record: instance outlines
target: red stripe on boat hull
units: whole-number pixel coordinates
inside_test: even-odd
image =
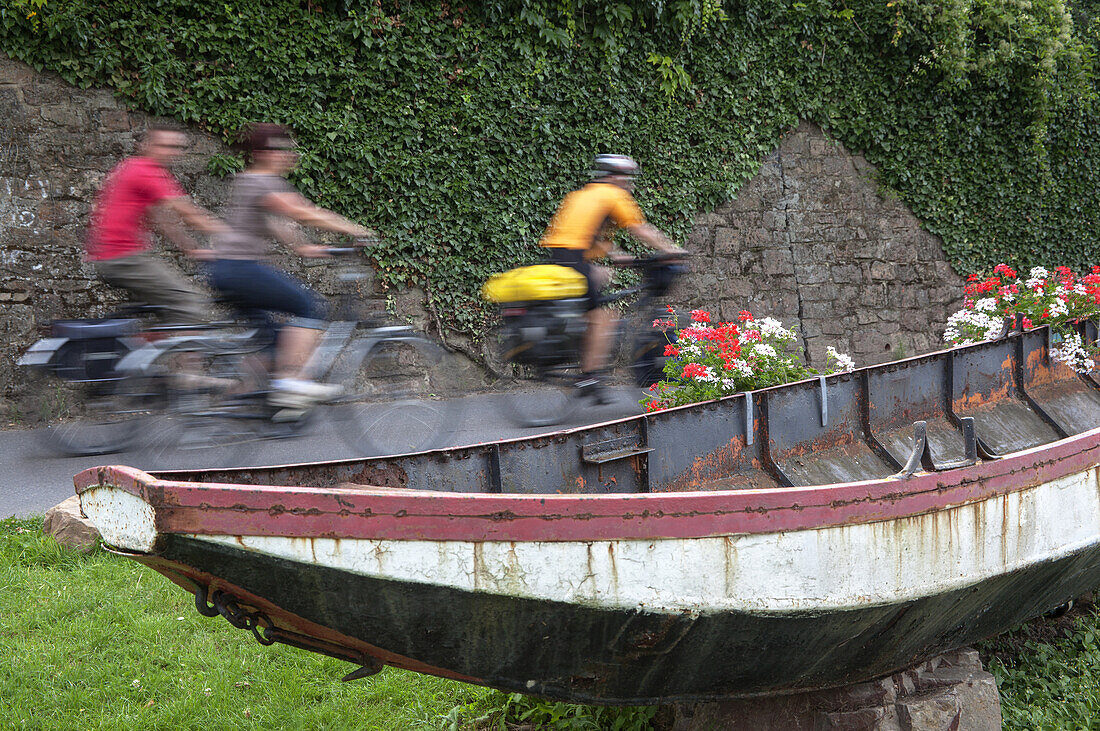
[[[507,495],[379,489],[286,487],[206,484],[164,481],[128,467],[103,467],[86,470],[74,478],[78,494],[104,484],[136,494],[155,508],[157,531],[166,533],[414,540],[575,541],[694,537],[778,532],[883,521],[928,513],[1033,487],[1100,465],[1100,428],[1053,444],[973,466],[939,473],[925,473],[906,480],[890,479],[827,486],[754,490],[610,495]]]

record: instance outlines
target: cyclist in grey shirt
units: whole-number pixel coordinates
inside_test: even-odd
[[[287,221],[358,237],[374,237],[374,232],[307,201],[283,176],[295,167],[298,157],[293,138],[284,126],[273,124],[255,124],[248,129],[246,144],[251,156],[251,164],[234,178],[226,221],[230,231],[214,237],[215,260],[210,265],[211,285],[251,318],[277,333],[271,403],[283,407],[302,407],[339,395],[338,386],[311,382],[302,371],[318,341],[318,336],[326,321],[326,301],[300,281],[270,265],[268,258],[274,241],[279,240],[304,257],[326,257],[325,247],[309,244]],[[270,313],[284,313],[289,319],[278,325]]]

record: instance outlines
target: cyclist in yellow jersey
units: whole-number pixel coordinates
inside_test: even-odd
[[[576,385],[582,395],[591,394],[599,403],[608,403],[609,399],[601,387],[597,376],[607,361],[614,313],[602,301],[601,292],[610,280],[609,270],[592,262],[607,255],[614,261],[625,262],[632,258],[627,254],[614,249],[613,236],[618,227],[624,229],[640,241],[659,251],[667,253],[685,253],[658,230],[647,222],[631,193],[640,168],[632,158],[622,155],[597,155],[592,170],[592,181],[583,188],[566,195],[541,239],[541,246],[548,247],[553,263],[572,267],[585,276],[588,282],[588,324],[582,357],[582,374]]]

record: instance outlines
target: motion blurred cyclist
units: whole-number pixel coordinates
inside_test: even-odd
[[[198,324],[208,319],[207,298],[191,285],[179,271],[153,256],[149,229],[152,224],[174,244],[190,256],[199,260],[211,258],[212,252],[199,246],[173,219],[173,213],[190,227],[208,234],[226,231],[222,223],[190,200],[168,170],[188,146],[186,134],[173,128],[153,126],[147,130],[136,154],[120,162],[107,176],[94,204],[86,244],[86,255],[99,277],[108,284],[127,290],[139,301],[164,308],[164,319],[177,324]]]
[[[641,242],[659,251],[672,254],[686,253],[647,221],[631,194],[640,168],[632,158],[624,155],[601,154],[595,158],[591,172],[592,180],[585,187],[566,195],[543,236],[540,245],[549,249],[551,262],[572,267],[585,276],[588,284],[588,322],[582,357],[582,373],[576,384],[580,396],[592,396],[598,403],[608,403],[610,399],[600,384],[599,374],[604,369],[610,347],[613,313],[604,303],[601,293],[611,279],[609,270],[592,262],[608,255],[617,262],[631,261],[631,256],[614,248],[613,237],[617,229],[623,228]]]
[[[277,334],[273,386],[270,401],[274,406],[300,408],[338,395],[338,386],[312,382],[303,370],[315,347],[327,316],[325,301],[303,283],[267,263],[273,240],[281,241],[303,257],[327,257],[324,247],[311,244],[286,222],[290,221],[355,237],[374,237],[374,232],[309,202],[283,177],[297,165],[298,155],[290,130],[280,125],[263,123],[248,127],[244,140],[251,159],[249,166],[234,177],[226,219],[230,231],[214,238],[216,258],[210,266],[211,284],[244,312]],[[277,326],[270,313],[283,313],[289,316],[287,323]]]

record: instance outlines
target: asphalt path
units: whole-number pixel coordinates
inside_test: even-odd
[[[126,465],[146,470],[223,466],[253,466],[323,461],[359,457],[334,434],[332,424],[322,424],[308,433],[291,439],[275,439],[250,442],[246,449],[209,447],[200,451],[169,447],[152,450],[141,445],[131,451],[87,457],[61,457],[49,447],[43,430],[0,430],[0,518],[40,514],[74,494],[72,475],[86,468],[104,465]],[[640,413],[638,402],[641,391],[618,386],[614,391],[614,402],[606,406],[587,405],[577,410],[567,422],[552,427],[526,428],[515,426],[506,418],[501,394],[479,394],[456,400],[459,418],[447,438],[448,446],[458,446],[545,433],[614,419]],[[543,394],[532,392],[525,395],[532,399],[544,398]]]

